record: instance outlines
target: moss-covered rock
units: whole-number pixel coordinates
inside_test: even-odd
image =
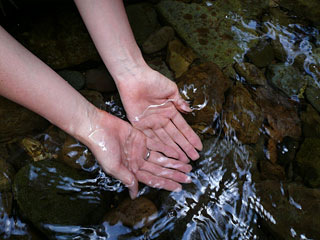
[[[297,169],[298,173],[302,176],[306,184],[312,187],[320,187],[320,138],[306,138],[301,146],[296,158],[297,165]]]
[[[273,59],[274,61],[274,56],[273,49],[270,42],[264,41],[260,41],[258,45],[251,49],[249,51],[246,56],[247,56],[252,63],[258,67],[265,67],[272,63]]]

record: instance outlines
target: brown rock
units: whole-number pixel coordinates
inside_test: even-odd
[[[207,62],[192,68],[181,77],[177,79],[179,88],[182,95],[187,101],[189,101],[193,109],[192,114],[185,115],[185,118],[190,125],[199,125],[204,127],[203,131],[207,126],[211,127],[215,119],[222,110],[222,106],[225,100],[224,93],[228,90],[231,85],[231,80],[225,77],[224,75],[216,64],[209,62]],[[210,129],[207,130],[211,131]]]
[[[154,53],[161,50],[167,46],[168,42],[172,40],[173,39],[175,34],[173,28],[169,26],[165,26],[163,27],[154,33],[149,36],[142,46],[142,49],[144,53],[149,54]]]
[[[281,181],[285,180],[285,172],[283,168],[279,165],[271,162],[267,160],[261,160],[259,164],[261,171],[261,175],[260,175],[262,180],[266,180],[267,179]]]
[[[301,118],[302,123],[303,135],[306,137],[320,137],[320,116],[318,112],[309,104],[308,103],[306,110],[306,111],[301,112],[300,116]]]
[[[186,72],[191,64],[196,58],[196,56],[192,49],[187,47],[182,44],[179,40],[176,39],[169,42],[168,47],[167,56],[167,60],[166,60],[169,65],[170,68],[174,71],[176,79],[177,78],[179,78],[182,74]]]
[[[133,228],[141,228],[146,226],[151,223],[157,218],[158,214],[157,208],[152,201],[145,197],[140,197],[134,200],[127,199],[120,203],[120,204],[117,208],[112,210],[104,217],[104,221],[108,221],[110,225],[114,225],[119,221],[123,223],[123,225]]]
[[[237,83],[232,89],[226,102],[226,108],[225,119],[226,123],[224,127],[225,132],[229,134],[234,130],[235,130],[238,139],[243,143],[257,143],[260,133],[260,128],[262,124],[263,120],[261,113],[260,107],[254,102],[249,92],[241,83]]]
[[[239,75],[240,75],[245,78],[245,79],[249,84],[256,85],[261,85],[263,86],[267,84],[267,81],[265,76],[261,70],[259,69],[254,65],[250,63],[236,63],[235,66],[235,68]]]
[[[86,88],[97,91],[102,92],[113,92],[117,90],[115,83],[113,79],[105,67],[101,67],[101,68],[87,70],[85,74],[86,80]]]
[[[0,142],[4,142],[14,138],[18,136],[22,136],[33,132],[37,130],[44,130],[48,125],[48,121],[31,111],[19,105],[0,96]]]

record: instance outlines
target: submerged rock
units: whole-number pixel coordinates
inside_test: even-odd
[[[227,134],[231,134],[234,129],[235,132],[238,139],[243,143],[256,143],[259,137],[260,133],[260,128],[262,124],[263,118],[260,108],[253,100],[249,92],[241,83],[237,83],[236,85],[232,87],[226,102],[225,111],[225,122],[224,129]]]
[[[306,110],[306,111],[301,112],[300,116],[302,123],[302,128],[304,137],[319,137],[320,139],[320,116],[318,112],[309,104],[308,103]]]
[[[240,75],[245,78],[246,81],[250,84],[255,85],[259,85],[263,86],[267,84],[267,81],[265,76],[263,72],[258,68],[254,65],[250,63],[244,62],[246,63],[237,63],[235,64],[235,68],[239,75]]]
[[[19,105],[0,96],[0,116],[4,116],[0,118],[0,142],[4,142],[18,136],[22,136],[33,132],[34,131],[43,130],[49,125],[48,121],[41,117],[35,113]]]
[[[213,123],[218,117],[221,112],[225,98],[224,94],[231,87],[231,80],[225,77],[217,65],[211,62],[207,62],[197,66],[193,67],[178,79],[177,78],[179,88],[182,96],[188,101],[189,101],[193,109],[193,112],[184,116],[188,123],[192,126],[197,127],[198,132],[202,134],[208,133],[209,134],[213,132],[212,129]]]
[[[168,42],[172,40],[174,37],[175,33],[173,29],[169,26],[165,26],[163,27],[154,33],[149,36],[143,44],[142,47],[143,52],[147,54],[155,53],[156,52],[161,50],[167,46]]]
[[[71,86],[77,90],[79,90],[83,88],[85,84],[85,78],[81,72],[77,71],[65,70],[63,70],[58,72],[61,77],[68,82]]]
[[[93,179],[92,176],[84,172],[80,172],[56,161],[45,160],[28,165],[20,170],[16,175],[14,181],[14,196],[23,215],[33,223],[34,225],[48,236],[56,234],[56,226],[63,227],[91,225],[98,223],[105,213],[112,198],[111,192],[106,192],[103,188],[97,184],[97,179]]]
[[[320,85],[317,83],[316,83],[314,79],[310,77],[309,80],[309,84],[306,89],[305,94],[307,99],[318,112],[320,112]]]
[[[296,158],[297,166],[297,172],[302,176],[304,180],[307,185],[315,188],[320,186],[320,138],[306,138],[302,144]]]
[[[0,219],[3,220],[4,220],[10,216],[11,216],[12,211],[13,199],[13,194],[10,192],[1,192],[0,190]],[[1,233],[3,230],[4,229],[1,229]]]
[[[102,92],[113,92],[117,90],[115,83],[113,79],[106,68],[105,67],[101,67],[99,68],[87,70],[85,74],[86,82],[86,88],[97,91]]]
[[[45,159],[48,159],[57,158],[57,156],[56,154],[52,154],[45,148],[41,142],[35,139],[26,137],[21,140],[21,144],[23,148],[26,152],[32,159],[34,161],[41,161]]]
[[[258,45],[248,51],[247,56],[253,64],[257,66],[258,67],[265,67],[272,63],[273,59],[274,61],[274,56],[273,49],[270,43],[268,42],[261,41]]]
[[[10,191],[11,190],[11,186],[15,172],[13,167],[8,163],[4,160],[0,158],[0,192],[6,191]]]

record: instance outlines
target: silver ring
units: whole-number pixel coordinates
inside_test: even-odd
[[[145,158],[143,159],[147,161],[149,158],[151,154],[151,150],[150,152],[149,148]]]

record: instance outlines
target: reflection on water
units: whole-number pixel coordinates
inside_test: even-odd
[[[315,239],[319,231],[313,226],[319,226],[319,188],[310,180],[305,180],[295,164],[291,162],[296,156],[307,133],[299,139],[281,132],[285,127],[277,129],[281,116],[277,120],[267,113],[257,133],[259,139],[254,142],[241,143],[239,134],[225,118],[227,109],[217,113],[216,102],[209,100],[208,86],[204,84],[199,88],[193,83],[184,85],[179,91],[190,103],[195,114],[209,107],[213,109],[210,124],[206,123],[201,130],[203,134],[210,128],[214,128],[213,134],[205,137],[203,150],[191,173],[192,183],[186,184],[181,192],[173,193],[155,190],[145,186],[141,188],[139,194],[147,197],[153,201],[158,210],[157,218],[150,224],[137,229],[123,225],[120,221],[115,224],[96,218],[96,223],[79,225],[65,224],[57,224],[42,222],[40,228],[46,235],[48,230],[57,239],[221,239]],[[232,23],[229,30],[241,51],[232,57],[235,63],[254,62],[247,56],[251,49],[252,41],[269,43],[275,50],[276,60],[272,59],[271,64],[282,62],[286,66],[293,66],[301,71],[307,82],[298,87],[294,95],[285,97],[288,105],[292,104],[300,110],[304,110],[311,100],[305,97],[306,86],[319,87],[320,66],[319,44],[319,30],[314,27],[302,25],[297,18],[287,16],[285,20],[277,19],[274,15],[267,13],[261,19],[250,19],[231,10],[224,18]],[[46,172],[40,172],[38,168],[30,168],[28,180],[35,182],[45,176],[41,181],[45,189],[55,186],[58,195],[69,195],[66,200],[83,200],[99,205],[103,198],[94,194],[102,192],[116,193],[108,207],[108,211],[115,208],[122,202],[122,198],[116,195],[126,191],[121,183],[107,176],[96,166],[89,170],[93,177],[76,181],[72,178],[57,175],[56,167],[46,168]],[[0,216],[0,236],[7,238],[13,235],[31,235],[27,220],[7,206],[5,193],[1,193]],[[237,73],[235,80],[244,84],[253,101],[259,101],[261,96],[254,96],[254,92],[259,88],[259,84],[252,84],[245,78]],[[232,115],[232,121],[242,124],[241,114],[247,114],[250,123],[257,121],[256,113],[245,107],[240,113]],[[106,102],[106,109],[121,118],[125,118],[123,108],[113,100]],[[276,91],[283,97],[288,86],[284,85]],[[192,99],[200,90],[202,99]],[[46,140],[57,141],[50,135],[44,135]],[[263,103],[256,107],[263,113]],[[210,1],[205,1],[208,8],[214,4]],[[287,125],[288,119],[284,119],[283,127]],[[69,155],[76,156],[71,148]],[[227,97],[230,91],[221,93]],[[145,111],[158,107],[151,106]],[[277,104],[282,101],[273,99]],[[279,16],[286,15],[283,11]],[[235,23],[240,23],[241,29]],[[265,71],[265,66],[259,69]],[[268,84],[273,86],[268,78]],[[55,144],[54,150],[59,149]],[[228,77],[233,78],[231,73]]]

